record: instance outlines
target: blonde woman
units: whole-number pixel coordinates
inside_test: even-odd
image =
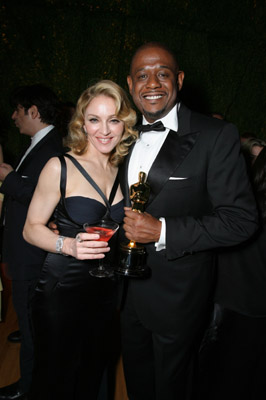
[[[71,400],[96,399],[103,371],[110,349],[110,326],[115,308],[116,296],[116,285],[114,280],[94,278],[88,272],[97,265],[99,260],[110,254],[110,248],[106,242],[98,240],[100,235],[84,233],[82,226],[84,222],[94,222],[109,212],[109,217],[121,224],[123,217],[123,197],[117,179],[118,167],[137,135],[133,128],[136,121],[136,116],[123,89],[111,81],[104,80],[99,82],[83,92],[78,101],[75,113],[70,124],[66,144],[70,150],[64,157],[51,159],[44,168],[30,206],[24,230],[24,238],[33,245],[40,247],[48,252],[32,303],[32,314],[35,345],[35,364],[30,399],[39,400]],[[56,207],[57,225],[60,235],[56,234],[46,227]]]

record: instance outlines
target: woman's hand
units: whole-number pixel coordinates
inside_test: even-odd
[[[103,241],[99,241],[100,235],[98,234],[92,234],[81,232],[75,238],[71,238],[67,237],[64,241],[62,251],[65,254],[70,255],[80,260],[91,259],[100,259],[104,258],[106,253],[110,251],[110,247],[108,246],[108,242]]]

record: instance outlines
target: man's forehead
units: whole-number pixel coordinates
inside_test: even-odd
[[[153,64],[148,64],[148,63],[134,70],[135,73],[137,73],[141,71],[143,71],[151,69],[165,69],[172,70],[172,68],[170,66],[162,64],[158,62],[159,63]]]
[[[131,70],[134,70],[134,72],[144,69],[153,68],[167,68],[170,70],[175,70],[178,68],[175,60],[171,53],[164,49],[159,47],[150,47],[143,49],[139,50],[132,59]]]

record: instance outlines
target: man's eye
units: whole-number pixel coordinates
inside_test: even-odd
[[[143,75],[140,75],[136,78],[139,80],[143,80],[148,76],[145,74],[141,74]]]
[[[162,78],[166,78],[168,75],[168,74],[161,72],[163,73],[159,73],[158,76]]]

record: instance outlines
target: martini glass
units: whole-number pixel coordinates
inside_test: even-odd
[[[100,238],[96,240],[100,241],[104,241],[108,242],[113,235],[118,230],[119,226],[118,224],[112,221],[106,220],[102,220],[98,221],[93,223],[94,224],[86,223],[83,226],[86,232],[89,233],[99,234]],[[103,259],[99,259],[99,264],[98,268],[94,268],[89,272],[92,276],[100,278],[112,277],[113,276],[113,272],[111,272],[105,269]]]

